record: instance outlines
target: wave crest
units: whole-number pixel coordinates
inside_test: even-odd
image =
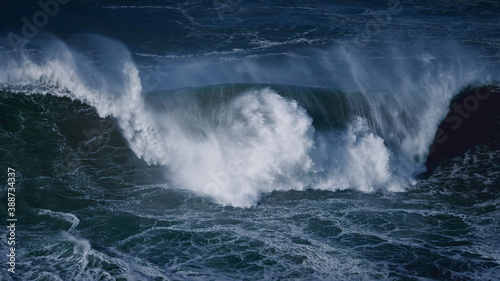
[[[231,95],[216,94],[190,89],[183,95],[162,93],[155,99],[143,93],[139,71],[126,47],[120,43],[100,36],[91,35],[78,37],[67,43],[49,36],[41,36],[39,40],[30,42],[20,53],[2,50],[0,54],[0,83],[4,90],[28,93],[47,93],[79,100],[95,107],[101,117],[114,116],[133,153],[151,165],[163,165],[169,178],[175,185],[212,198],[220,204],[244,207],[255,205],[262,194],[278,190],[302,190],[310,188],[329,190],[355,189],[367,192],[378,190],[401,191],[414,182],[413,177],[424,170],[425,159],[438,124],[446,114],[446,107],[453,95],[465,84],[481,81],[482,70],[463,57],[463,51],[455,50],[457,60],[417,54],[413,57],[397,56],[385,63],[393,65],[384,73],[365,56],[354,57],[341,47],[333,51],[344,58],[346,82],[340,85],[354,90],[349,92],[328,92],[298,87],[295,92],[285,87],[265,87],[255,84],[261,81],[248,81],[251,86],[234,91]],[[267,67],[253,64],[247,69],[261,74],[247,77],[262,77],[262,73],[273,73]],[[336,126],[315,127],[321,116]],[[325,54],[321,53],[317,62],[325,69],[339,70],[321,61]],[[379,85],[386,89],[370,92],[365,87]],[[287,75],[287,68],[283,68],[282,78]],[[302,66],[298,64],[306,72],[311,65]]]

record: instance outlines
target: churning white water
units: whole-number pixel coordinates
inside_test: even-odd
[[[246,207],[256,204],[262,195],[277,190],[297,190],[312,189],[335,190],[354,189],[366,192],[379,190],[402,191],[412,184],[414,176],[424,170],[424,163],[438,124],[445,115],[449,101],[461,88],[472,83],[486,83],[493,78],[481,75],[483,70],[469,59],[466,51],[452,44],[447,45],[447,57],[443,56],[445,50],[439,49],[414,54],[392,48],[387,48],[388,58],[380,61],[361,54],[353,54],[341,46],[318,52],[317,62],[305,64],[291,59],[283,63],[281,71],[276,77],[292,76],[318,67],[334,73],[342,73],[343,79],[330,86],[352,90],[344,93],[352,103],[345,106],[353,108],[360,107],[356,100],[368,100],[368,108],[357,110],[360,114],[351,116],[343,128],[317,130],[313,125],[313,119],[304,107],[292,98],[279,94],[270,87],[256,85],[207,110],[194,95],[177,96],[165,94],[159,98],[168,110],[156,110],[145,98],[138,69],[125,46],[111,39],[93,35],[84,37],[85,47],[75,47],[56,38],[44,36],[42,41],[30,42],[21,52],[6,51],[0,52],[0,82],[4,90],[34,93],[48,93],[76,99],[95,107],[101,117],[113,116],[134,153],[151,165],[163,165],[171,183],[177,186],[211,198],[219,204]],[[272,73],[262,79],[259,73],[271,73],[263,64],[245,62],[236,74],[228,75],[228,81],[221,74],[210,82],[223,83],[237,80],[249,83],[273,82]],[[225,122],[219,123],[210,122],[206,112],[223,111]],[[210,71],[210,63],[195,68],[200,72]],[[190,77],[181,68],[173,77]],[[342,59],[335,61],[322,58],[332,56]],[[337,114],[326,107],[325,114]],[[192,66],[195,62],[186,60],[186,65]],[[38,45],[35,52],[29,44]],[[300,81],[301,76],[288,81]]]

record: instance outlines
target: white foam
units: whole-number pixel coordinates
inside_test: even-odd
[[[357,189],[366,192],[372,192],[379,189],[386,189],[394,191],[401,191],[404,186],[403,182],[399,179],[400,175],[394,173],[391,167],[391,153],[385,145],[383,139],[370,132],[366,120],[359,117],[349,126],[347,131],[335,131],[320,137],[319,142],[319,148],[315,153],[324,161],[318,161],[321,171],[322,176],[316,188],[328,190],[334,190]]]
[[[244,207],[255,205],[262,195],[277,190],[303,190],[309,188],[315,188],[328,190],[353,189],[369,192],[379,189],[402,190],[405,183],[401,176],[391,171],[391,154],[381,138],[370,131],[366,121],[358,116],[347,130],[332,131],[325,133],[315,132],[312,122],[306,111],[294,101],[280,96],[270,89],[250,90],[225,105],[225,121],[221,127],[205,122],[204,117],[200,116],[190,121],[201,125],[205,137],[193,137],[183,124],[183,117],[174,113],[164,112],[150,116],[155,119],[156,129],[155,134],[147,137],[152,139],[141,146],[133,147],[144,154],[150,153],[147,161],[167,166],[171,170],[174,178],[179,186],[210,197],[220,204]],[[157,147],[146,145],[149,143],[160,143]],[[153,138],[164,139],[163,143]]]
[[[71,227],[68,230],[68,232],[72,230],[78,226],[80,222],[80,220],[74,215],[70,213],[57,212],[55,211],[44,209],[40,209],[38,212],[39,215],[46,215],[61,219],[71,223]]]
[[[229,106],[228,123],[225,127],[206,128],[207,138],[201,142],[189,143],[183,149],[190,152],[183,154],[183,160],[172,163],[177,172],[175,176],[190,189],[214,197],[218,202],[226,205],[247,206],[255,204],[262,193],[274,190],[303,189],[304,185],[301,178],[312,168],[312,162],[308,154],[313,145],[312,137],[314,131],[311,125],[312,120],[307,116],[306,112],[293,101],[287,100],[268,89],[260,91],[251,91],[237,98]]]
[[[311,118],[303,108],[293,100],[282,97],[268,88],[249,91],[220,106],[224,108],[224,122],[218,125],[208,122],[195,101],[164,100],[173,110],[158,112],[147,106],[141,92],[142,88],[138,70],[125,46],[111,39],[93,35],[80,40],[92,51],[90,57],[61,41],[50,36],[40,37],[44,40],[30,43],[36,45],[35,51],[24,50],[19,53],[0,52],[0,84],[9,90],[33,93],[50,93],[79,100],[96,108],[100,116],[114,116],[135,155],[152,165],[164,165],[178,186],[212,198],[219,204],[246,207],[256,204],[262,195],[277,190],[302,190],[308,188],[331,190],[354,189],[369,192],[382,190],[403,191],[416,173],[423,171],[423,164],[438,123],[444,117],[449,100],[462,84],[474,81],[479,74],[466,60],[444,65],[435,62],[436,58],[429,54],[417,54],[414,58],[397,60],[386,74],[363,55],[355,56],[341,47],[332,51],[344,60],[347,69],[345,82],[338,85],[347,88],[357,88],[369,103],[370,109],[369,116],[353,117],[347,129],[325,132],[315,132]],[[272,78],[273,70],[252,63],[241,66],[246,69],[236,75],[246,75],[255,83],[264,72]],[[283,74],[276,76],[278,80],[290,74],[315,72],[305,66],[299,69],[295,66],[289,71],[283,67]],[[336,73],[340,69],[321,60],[321,67]],[[364,90],[377,87],[389,89],[384,95]],[[197,69],[210,73],[209,65],[203,66],[197,65]],[[398,57],[397,52],[393,52],[391,57]],[[369,125],[368,118],[376,125]],[[361,105],[352,104],[353,109]]]

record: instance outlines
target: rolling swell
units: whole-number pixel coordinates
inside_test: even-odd
[[[144,169],[145,164],[134,156],[128,147],[127,142],[113,123],[117,122],[109,118],[101,118],[94,108],[77,100],[51,95],[28,95],[24,93],[15,93],[0,91],[0,134],[3,156],[6,162],[33,170],[25,171],[34,177],[50,175],[58,179],[68,176],[75,176],[79,173],[87,173],[91,174],[88,168],[93,167],[106,173],[117,166],[136,166],[130,170]],[[33,153],[37,155],[36,159],[32,158]],[[37,161],[37,165],[33,165],[33,161]],[[146,176],[141,179],[146,180]]]

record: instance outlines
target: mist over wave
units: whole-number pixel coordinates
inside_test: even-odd
[[[372,53],[354,52],[344,45],[328,49],[308,51],[308,56],[286,57],[272,63],[249,59],[218,63],[207,61],[199,62],[189,59],[175,67],[159,86],[165,88],[231,83],[247,83],[251,85],[237,91],[228,84],[197,95],[195,89],[183,89],[156,93],[154,98],[142,86],[139,68],[124,45],[114,40],[96,35],[79,36],[66,41],[45,34],[35,41],[30,41],[18,52],[3,48],[0,54],[0,83],[4,90],[27,93],[47,93],[76,99],[95,107],[101,117],[113,116],[134,153],[151,165],[163,165],[170,184],[213,198],[219,204],[246,207],[255,205],[263,194],[278,190],[302,190],[310,188],[328,190],[355,189],[366,192],[380,190],[403,191],[414,183],[413,177],[425,170],[424,164],[438,124],[446,114],[450,99],[465,86],[487,84],[498,78],[487,75],[493,71],[474,59],[469,51],[453,43],[433,44],[421,49],[403,49],[387,45],[375,46],[384,57],[374,57]],[[323,118],[343,115],[343,126],[328,126],[320,129],[314,126],[315,118],[310,105],[314,100]],[[328,98],[320,98],[316,90],[310,87],[338,88],[344,90],[326,95],[343,101],[333,101],[327,106]],[[258,83],[299,85],[296,94],[276,86]],[[301,98],[300,91],[310,93]],[[206,99],[214,101],[207,107]]]

